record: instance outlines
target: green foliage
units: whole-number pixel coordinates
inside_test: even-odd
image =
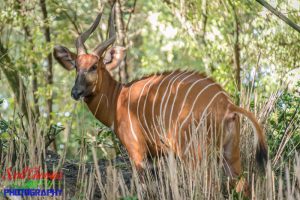
[[[255,81],[254,89],[258,96],[267,97],[287,81],[295,81],[295,76],[291,76],[291,72],[300,65],[300,35],[254,1],[207,1],[205,16],[202,0],[138,1],[132,14],[134,0],[122,1],[124,25],[128,28],[125,32],[125,39],[127,46],[127,63],[130,80],[152,73],[177,69],[204,72],[211,76],[224,87],[234,99],[240,98],[241,92],[237,91],[233,55],[235,20],[233,7],[235,7],[239,25],[239,42],[242,88],[248,88],[254,78]],[[65,127],[70,133],[68,139],[62,134],[55,134],[59,144],[63,144],[68,141],[67,156],[75,156],[78,152],[78,147],[96,142],[103,153],[106,147],[117,146],[118,142],[110,132],[102,128],[85,106],[72,100],[70,94],[74,79],[75,72],[68,72],[63,69],[54,61],[53,72],[54,70],[53,84],[49,85],[46,80],[47,68],[47,55],[51,53],[54,45],[59,44],[66,46],[75,53],[74,39],[90,25],[99,9],[99,1],[72,0],[66,1],[46,1],[48,14],[48,21],[44,22],[38,0],[28,1],[22,5],[19,1],[9,0],[0,3],[0,42],[8,51],[5,55],[9,56],[11,63],[4,62],[4,55],[0,54],[0,70],[6,69],[10,72],[17,72],[27,89],[24,93],[28,95],[27,106],[31,108],[38,107],[40,114],[38,122],[48,130],[51,125]],[[289,108],[285,110],[278,105],[278,109],[273,113],[270,121],[274,136],[270,135],[270,143],[273,154],[279,145],[290,118],[289,113],[293,113],[296,105],[285,103]],[[13,93],[20,89],[6,87],[11,76],[0,79],[1,90],[0,97],[8,101],[8,107],[3,109],[3,99],[0,103],[1,118],[7,122],[14,121],[19,100]],[[107,30],[106,24],[108,19],[109,5],[106,3],[100,26],[86,42],[88,49],[92,49],[95,45],[104,40]],[[300,23],[296,5],[283,1],[278,1],[275,6],[296,23]],[[291,151],[298,141],[297,133],[292,135],[287,151]],[[44,28],[46,24],[50,26],[51,42],[46,42],[44,35]],[[47,100],[53,98],[53,108],[50,121],[47,112]],[[295,102],[294,97],[287,97],[281,100],[287,102]],[[207,16],[204,34],[202,21]],[[35,77],[37,82],[37,89],[33,85]],[[37,98],[38,102],[34,104],[33,97]],[[65,149],[59,148],[60,153]]]
[[[9,150],[9,145],[12,140],[16,139],[15,131],[13,123],[5,120],[4,119],[0,119],[0,150],[0,154],[2,154],[2,152],[8,152]]]
[[[255,1],[208,1],[204,7],[204,0],[152,0],[154,1],[138,0],[134,9],[134,0],[121,0],[123,12],[122,17],[126,30],[124,31],[127,50],[126,64],[130,80],[152,73],[177,69],[204,72],[215,79],[235,99],[239,99],[245,90],[256,91],[249,95],[250,108],[254,110],[264,100],[288,82],[294,83],[299,80],[300,52],[300,34],[264,9]],[[84,162],[93,160],[91,147],[96,147],[97,158],[111,158],[119,153],[119,141],[110,129],[98,122],[82,101],[76,102],[69,96],[74,82],[75,71],[68,72],[60,67],[53,58],[53,84],[47,84],[48,62],[47,55],[52,52],[54,45],[61,44],[76,53],[74,41],[78,34],[87,29],[105,1],[104,11],[100,25],[86,43],[89,50],[105,39],[106,34],[109,8],[108,1],[66,0],[68,1],[56,0],[46,1],[48,20],[44,21],[39,0],[19,1],[7,0],[0,3],[0,147],[0,157],[9,152],[15,150],[16,158],[25,162],[18,154],[27,156],[28,152],[35,154],[39,146],[29,145],[28,132],[33,131],[31,141],[37,142],[35,137],[45,138],[45,144],[55,137],[60,156],[66,151],[66,160],[71,159],[80,160],[80,168]],[[267,132],[271,160],[278,156],[283,158],[282,167],[295,153],[300,151],[300,97],[299,93],[300,81],[298,84],[282,92],[265,124]],[[286,1],[272,1],[275,7],[297,24],[300,24],[299,5]],[[239,40],[238,47],[240,58],[242,91],[238,91],[235,77],[234,52],[236,23],[238,23]],[[265,193],[264,185],[271,191],[281,183],[278,179],[282,179],[270,167],[267,182],[256,181],[254,187]],[[90,184],[82,181],[86,174],[81,174],[76,189],[99,184],[92,182],[94,178],[89,178]],[[47,42],[44,35],[45,24],[50,27],[51,42]],[[23,121],[24,110],[32,114],[31,123]],[[138,198],[132,190],[123,200],[134,200]],[[80,190],[73,199],[82,199],[87,196]],[[293,166],[289,162],[290,179],[295,179]],[[48,113],[48,99],[53,99],[52,113]],[[194,177],[187,178],[177,177],[182,181],[194,181]],[[232,199],[241,199],[238,193],[232,193]],[[167,189],[173,185],[177,186],[171,181],[166,183]],[[122,164],[116,164],[117,169],[126,169]],[[299,185],[287,182],[292,188]],[[118,76],[116,70],[112,72],[117,80]],[[112,185],[119,187],[120,182]],[[112,176],[113,181],[120,181]],[[166,175],[160,180],[165,180]]]
[[[300,150],[300,126],[299,128],[300,120],[300,95],[299,93],[300,83],[299,81],[296,87],[293,91],[285,90],[283,92],[276,103],[275,108],[269,118],[270,132],[268,133],[269,139],[269,145],[271,156],[272,158],[280,150],[280,146],[283,142],[287,142],[286,146],[281,154],[283,158],[287,159],[291,156],[293,152]]]
[[[6,132],[8,128],[8,124],[5,120],[1,120],[0,123],[0,128],[1,132]]]
[[[130,196],[128,197],[123,197],[119,200],[138,200],[137,196]]]
[[[8,131],[9,125],[5,120],[0,119],[0,139],[3,140],[7,140],[9,137],[9,135],[7,131]]]

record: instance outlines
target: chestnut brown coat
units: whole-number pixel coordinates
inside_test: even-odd
[[[206,131],[209,136],[207,140],[209,144],[211,134],[217,137],[217,148],[223,148],[223,156],[226,163],[225,170],[231,178],[239,177],[241,171],[240,150],[239,146],[240,138],[240,126],[237,114],[241,114],[247,117],[252,124],[257,137],[257,159],[259,163],[264,163],[267,158],[267,149],[263,131],[252,113],[234,105],[221,86],[206,76],[195,72],[181,71],[175,71],[152,75],[132,82],[128,84],[122,84],[113,79],[109,71],[117,66],[123,60],[125,48],[119,47],[109,47],[115,39],[114,14],[112,10],[110,20],[110,31],[109,38],[101,44],[90,54],[86,53],[84,42],[97,26],[101,17],[100,13],[89,30],[78,37],[76,41],[77,54],[70,52],[66,47],[56,46],[54,50],[54,56],[61,65],[68,70],[76,69],[77,73],[76,81],[72,90],[72,95],[75,100],[82,98],[96,118],[114,131],[127,150],[130,157],[138,169],[143,169],[143,163],[149,154],[156,156],[171,150],[180,158],[184,160],[191,153],[201,160],[201,150],[192,148],[191,142],[196,139],[192,136],[199,133],[201,127],[205,123]]]

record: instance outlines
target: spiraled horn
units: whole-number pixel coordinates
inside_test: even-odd
[[[88,38],[94,31],[98,25],[101,19],[102,13],[103,12],[99,13],[97,17],[93,23],[88,30],[79,35],[76,40],[76,45],[77,53],[78,55],[85,54],[86,52],[86,48],[84,44],[85,42]]]
[[[109,20],[109,36],[107,40],[106,40],[100,44],[94,49],[93,54],[99,57],[101,57],[101,56],[106,49],[112,44],[113,44],[116,38],[115,21],[114,23],[115,13],[115,6],[112,6],[112,8]]]

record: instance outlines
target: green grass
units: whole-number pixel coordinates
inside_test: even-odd
[[[99,141],[85,143],[83,138],[79,138],[78,143],[78,157],[74,158],[69,158],[65,156],[68,149],[68,140],[65,141],[66,148],[62,151],[61,156],[52,170],[54,171],[61,170],[65,162],[70,159],[75,160],[79,169],[71,189],[69,184],[62,185],[64,192],[63,199],[93,199],[101,193],[102,199],[121,199],[125,200],[142,199],[245,199],[241,195],[230,189],[228,179],[224,175],[222,166],[217,160],[221,157],[219,152],[212,148],[195,167],[182,162],[171,154],[164,158],[160,158],[155,161],[155,169],[151,170],[152,166],[147,167],[144,173],[144,178],[142,183],[136,171],[132,166],[133,172],[131,181],[131,186],[126,185],[124,178],[121,172],[125,168],[125,164],[108,165],[105,169],[107,176],[104,182],[98,163]],[[253,132],[251,127],[247,120],[242,119],[241,134],[241,153],[243,168],[243,176],[249,183],[252,193],[253,199],[278,199],[282,200],[289,199],[300,199],[300,158],[296,150],[290,151],[288,156],[279,152],[272,152],[265,172],[261,172],[256,166],[254,157],[255,153],[253,145]],[[46,127],[41,123],[34,123],[34,119],[24,123],[23,118],[16,117],[14,121],[5,126],[6,136],[1,138],[1,158],[2,170],[12,166],[14,170],[20,170],[26,166],[42,166],[47,170],[43,159],[47,153],[44,148],[46,139],[45,134]],[[267,124],[269,118],[271,114],[276,108],[276,103],[279,96],[273,96],[259,104],[251,102],[245,93],[241,99],[242,103],[242,107],[252,110],[264,126],[265,132],[271,135],[273,127]],[[91,155],[93,163],[90,171],[87,174],[87,154]],[[6,181],[0,181],[0,188],[7,187],[10,183]],[[200,136],[196,141],[195,145],[202,145]],[[70,131],[62,130],[68,139]],[[98,127],[83,127],[90,131]],[[268,135],[269,140],[268,143],[272,144],[272,136]],[[293,129],[292,135],[297,133],[298,129]],[[198,133],[205,133],[204,129]],[[84,124],[82,120],[79,124]],[[85,137],[84,133],[80,137]],[[286,139],[287,144],[290,141]],[[44,197],[39,199],[48,199]]]

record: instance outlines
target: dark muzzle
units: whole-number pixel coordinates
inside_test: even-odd
[[[84,91],[79,89],[75,87],[73,87],[71,93],[72,98],[75,100],[79,100],[82,95],[83,95]]]

